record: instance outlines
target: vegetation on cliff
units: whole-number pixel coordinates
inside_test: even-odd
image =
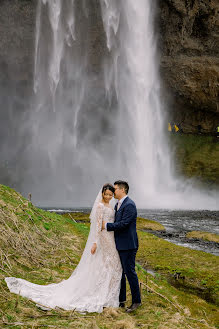
[[[219,187],[219,138],[214,137],[210,136],[194,135],[177,134],[173,134],[170,136],[170,144],[172,149],[174,149],[174,157],[176,160],[176,170],[177,174],[182,175],[189,178],[194,178],[201,183],[203,183],[209,187]]]
[[[138,258],[142,265],[158,270],[154,277],[146,272],[141,265],[136,265],[141,284],[143,303],[141,308],[131,315],[126,314],[124,310],[105,309],[102,314],[81,314],[59,310],[46,312],[37,308],[34,303],[22,297],[10,293],[4,280],[5,276],[17,276],[39,284],[55,283],[70,276],[80,259],[89,230],[89,224],[88,215],[80,213],[63,216],[41,210],[35,207],[15,191],[0,184],[0,251],[1,255],[0,262],[0,327],[5,328],[94,328],[113,328],[117,329],[148,328],[164,328],[168,329],[183,328],[216,328],[216,306],[193,294],[179,290],[169,284],[166,277],[158,272],[169,267],[174,268],[173,263],[177,261],[176,266],[188,270],[188,266],[195,281],[203,269],[206,280],[213,282],[215,266],[215,256],[193,251],[175,246],[144,232],[139,232],[140,240],[140,247]],[[130,293],[128,299],[130,303]]]

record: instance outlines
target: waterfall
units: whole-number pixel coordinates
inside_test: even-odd
[[[202,208],[215,209],[216,201],[214,196],[208,196],[194,189],[189,182],[183,182],[173,176],[173,163],[167,143],[164,129],[165,111],[162,103],[156,43],[154,32],[154,2],[142,0],[85,0],[81,1],[73,0],[38,0],[36,23],[36,33],[34,75],[34,85],[35,97],[28,121],[31,126],[31,150],[28,164],[30,180],[30,186],[34,186],[40,204],[57,203],[73,206],[86,206],[91,204],[98,189],[107,181],[113,182],[117,179],[129,180],[131,195],[139,207],[170,208]],[[97,43],[98,38],[102,39]]]
[[[119,112],[118,116],[117,137],[120,150],[117,156],[121,161],[120,166],[122,166],[126,177],[135,188],[135,196],[137,193],[139,199],[146,199],[146,195],[152,195],[158,193],[159,188],[162,184],[164,171],[166,174],[165,182],[170,181],[170,159],[168,150],[164,141],[165,137],[163,128],[162,109],[160,102],[160,85],[157,70],[156,51],[155,38],[153,32],[153,22],[151,18],[153,9],[148,1],[140,0],[134,2],[130,0],[120,2],[107,0],[101,0],[104,27],[106,32],[108,49],[112,57],[112,61],[113,65],[109,66],[109,70],[113,70],[113,74],[108,72],[105,76],[106,78],[106,87],[110,84],[108,76],[114,75],[112,83],[117,95]]]
[[[138,0],[134,1],[101,0],[102,18],[107,39],[107,43],[110,59],[109,64],[105,66],[105,90],[116,90],[118,105],[117,130],[116,136],[118,147],[115,160],[119,159],[117,171],[130,182],[133,190],[133,195],[136,199],[139,206],[146,207],[180,208],[197,209],[202,208],[217,209],[215,194],[208,195],[194,188],[191,181],[187,181],[174,177],[173,171],[174,165],[165,135],[165,109],[162,103],[160,81],[158,66],[159,61],[157,52],[153,18],[155,9],[153,1]],[[123,168],[120,172],[118,168]]]
[[[30,150],[28,154],[28,170],[25,185],[30,187],[41,205],[55,204],[59,202],[63,205],[81,206],[90,204],[93,200],[93,194],[107,181],[112,181],[117,177],[114,168],[113,154],[115,131],[115,121],[114,116],[116,109],[115,100],[109,101],[109,97],[105,94],[104,83],[104,73],[102,67],[102,60],[105,54],[99,54],[99,60],[95,57],[91,50],[97,37],[96,32],[97,28],[90,13],[94,11],[93,15],[100,14],[100,4],[93,0],[85,0],[81,1],[69,0],[64,2],[60,0],[49,1],[45,0],[39,0],[37,9],[34,74],[34,89],[35,95],[33,105],[27,120],[31,130]],[[105,38],[102,25],[102,37]],[[96,21],[102,22],[100,17]]]

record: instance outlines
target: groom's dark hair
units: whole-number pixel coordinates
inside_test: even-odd
[[[114,185],[118,185],[120,189],[121,188],[124,188],[126,194],[128,194],[129,190],[129,186],[127,182],[126,181],[118,180],[114,182]]]

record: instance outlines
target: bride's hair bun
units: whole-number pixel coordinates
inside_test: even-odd
[[[107,183],[103,185],[102,192],[103,194],[106,190],[110,190],[113,194],[115,190],[115,189],[113,185],[109,183]]]

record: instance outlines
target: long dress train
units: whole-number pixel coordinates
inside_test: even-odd
[[[28,298],[37,303],[53,309],[57,307],[67,310],[75,310],[81,312],[102,312],[103,307],[119,307],[119,296],[122,272],[122,269],[118,253],[115,246],[114,233],[105,230],[101,231],[101,225],[103,219],[109,222],[114,222],[114,210],[98,202],[95,219],[91,224],[90,233],[81,259],[78,265],[72,274],[68,279],[56,284],[42,285],[34,284],[23,279],[11,277],[5,278],[9,289],[12,292]],[[94,255],[91,254],[91,246],[95,241],[97,244],[97,249]]]

